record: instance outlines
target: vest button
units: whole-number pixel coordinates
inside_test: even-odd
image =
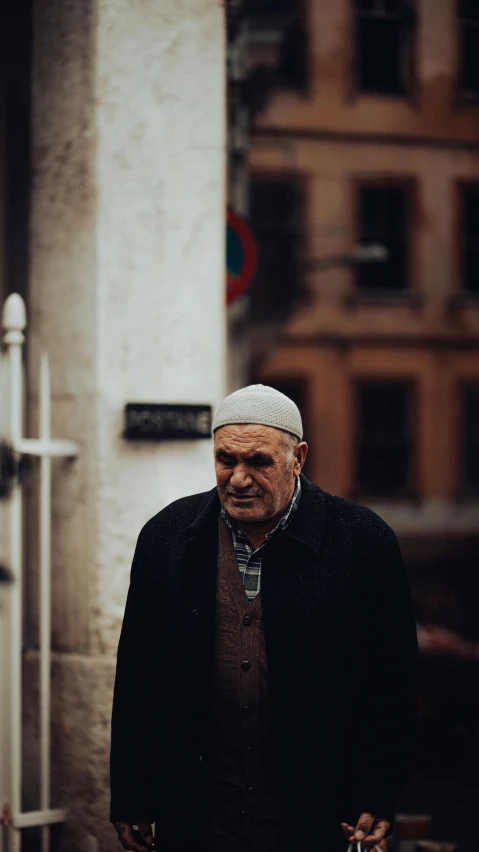
[[[251,667],[251,662],[250,662],[246,660],[241,663],[241,667],[243,671],[248,671]]]
[[[243,625],[248,626],[249,626],[252,624],[252,620],[251,616],[247,615],[244,615],[242,621],[243,621]]]

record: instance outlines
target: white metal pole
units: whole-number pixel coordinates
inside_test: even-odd
[[[7,828],[1,821],[5,817],[9,805],[10,751],[10,738],[9,733],[10,715],[9,698],[10,694],[9,673],[10,668],[9,659],[10,650],[9,631],[9,608],[10,604],[9,590],[0,584],[0,748],[0,852],[8,852]],[[0,351],[0,437],[7,437],[9,430],[9,422],[6,417],[8,396],[8,387],[7,360]],[[5,550],[7,542],[6,514],[7,508],[6,503],[0,510],[5,513],[5,528],[3,528],[4,516],[0,517],[2,542],[5,534]]]
[[[10,614],[11,618],[10,631],[11,641],[10,692],[11,698],[10,713],[11,758],[10,762],[11,782],[11,810],[14,814],[20,812],[22,783],[21,773],[22,759],[22,626],[22,498],[21,485],[17,481],[10,499],[9,566],[13,579],[10,590],[11,601]],[[4,340],[8,349],[10,439],[14,444],[22,438],[23,392],[22,347],[25,339],[23,332],[26,325],[26,314],[24,300],[17,294],[11,294],[5,302],[3,314],[3,326],[6,332]],[[12,829],[11,852],[20,852],[21,838],[19,830]]]
[[[10,746],[10,738],[9,734],[10,716],[9,698],[10,692],[9,674],[10,668],[9,662],[10,644],[9,627],[10,623],[9,614],[9,590],[1,583],[0,588],[0,818],[5,817],[9,806]],[[0,852],[8,852],[8,830],[5,825],[0,823]],[[7,397],[3,396],[3,405]]]
[[[4,429],[18,458],[21,454],[40,457],[40,564],[39,568],[40,624],[40,749],[41,805],[38,811],[22,812],[22,649],[23,642],[22,583],[22,498],[20,482],[16,483],[9,502],[9,567],[13,576],[9,597],[7,633],[10,637],[8,667],[10,681],[8,714],[4,726],[7,744],[6,801],[1,803],[5,815],[12,816],[7,833],[7,851],[2,844],[4,839],[0,834],[0,852],[20,852],[22,827],[41,826],[42,852],[48,852],[50,837],[50,825],[65,821],[65,812],[60,809],[50,810],[51,753],[51,482],[51,457],[73,458],[78,455],[79,448],[75,441],[51,439],[51,402],[49,365],[47,355],[42,355],[40,367],[39,410],[39,439],[23,438],[23,383],[22,360],[23,331],[26,325],[25,305],[19,294],[11,294],[5,302],[3,313],[4,338],[7,349],[9,419]]]
[[[51,457],[45,454],[41,456],[40,467],[40,649],[40,753],[41,769],[40,792],[40,807],[44,812],[50,808],[50,720],[51,686],[50,674],[51,668]],[[47,443],[50,438],[51,409],[50,392],[50,377],[48,356],[42,352],[40,367],[39,402],[39,438]],[[49,852],[50,829],[47,824],[41,827],[42,852]]]

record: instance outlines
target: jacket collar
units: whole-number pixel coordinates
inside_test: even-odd
[[[294,539],[313,551],[317,555],[321,554],[325,520],[325,508],[324,491],[301,475],[301,500],[297,510],[283,534]]]
[[[301,475],[301,498],[298,508],[285,531],[284,534],[298,541],[319,555],[322,545],[325,518],[324,491]],[[198,514],[186,530],[186,535],[189,540],[215,529],[221,505],[216,487],[207,492],[199,507]]]
[[[199,507],[198,513],[190,525],[186,528],[186,535],[188,539],[192,539],[211,529],[212,526],[217,523],[217,519],[221,505],[216,486],[212,490],[206,493]]]

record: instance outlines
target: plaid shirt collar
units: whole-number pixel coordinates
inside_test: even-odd
[[[301,488],[300,477],[297,476],[295,490],[291,502],[273,530],[266,535],[266,540],[270,540],[278,535],[287,527],[298,508],[301,496]],[[233,542],[236,548],[238,541],[245,541],[249,544],[247,537],[239,528],[236,523],[223,506],[221,506],[221,517],[231,530],[233,535]],[[265,545],[263,543],[258,550]]]

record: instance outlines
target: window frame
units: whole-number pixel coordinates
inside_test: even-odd
[[[471,303],[479,301],[479,285],[476,290],[465,288],[465,276],[464,223],[464,197],[468,187],[476,187],[479,196],[479,175],[477,178],[457,180],[455,185],[456,235],[456,262],[455,267],[457,271],[457,278],[456,293],[462,301],[470,301]]]
[[[407,67],[404,91],[379,91],[363,89],[360,84],[359,73],[359,55],[358,20],[367,16],[357,8],[357,0],[350,0],[350,43],[351,47],[350,70],[350,95],[357,97],[388,98],[416,103],[418,99],[418,63],[417,54],[419,42],[418,37],[418,5],[417,0],[409,0],[411,12],[415,19],[408,27],[409,34],[408,53],[406,61]]]
[[[353,375],[350,381],[351,406],[353,427],[351,435],[351,498],[360,498],[377,501],[388,502],[417,500],[419,491],[419,441],[420,437],[419,428],[419,391],[417,379],[411,375],[393,374],[361,374]],[[400,490],[387,493],[378,492],[371,488],[362,486],[359,482],[359,454],[360,442],[359,419],[360,415],[359,406],[361,388],[375,387],[387,387],[392,385],[401,386],[407,389],[409,426],[409,466],[406,484]]]
[[[245,9],[248,22],[248,36],[249,44],[254,47],[273,46],[280,50],[283,41],[285,30],[296,18],[302,31],[304,54],[302,61],[304,65],[304,79],[299,83],[295,83],[286,79],[279,74],[277,88],[281,91],[293,93],[301,97],[309,95],[311,91],[312,81],[312,61],[310,45],[310,40],[308,36],[308,23],[306,0],[294,0],[295,9],[290,11],[262,12],[257,0],[251,0],[251,5]]]
[[[304,260],[308,255],[307,232],[306,227],[307,217],[309,181],[306,175],[293,169],[251,169],[249,174],[248,191],[248,204],[250,212],[248,219],[253,235],[257,241],[258,253],[260,248],[259,242],[256,237],[255,227],[251,215],[250,197],[251,185],[254,181],[263,183],[286,182],[295,183],[297,192],[298,230],[298,257],[297,261],[298,279],[298,288],[296,298],[292,302],[292,310],[294,310],[294,304],[307,296],[306,279],[304,267]],[[251,325],[256,329],[267,326],[276,326],[285,320],[279,315],[274,316],[270,322],[266,322],[262,319],[257,322],[251,311],[250,316]],[[251,304],[252,289],[257,279],[258,271],[248,292],[248,298]]]
[[[463,58],[464,54],[462,48],[463,41],[462,34],[465,27],[472,24],[465,24],[465,20],[461,14],[461,0],[456,0],[455,7],[456,66],[455,98],[457,105],[464,107],[475,107],[479,106],[479,85],[477,91],[463,87],[461,78],[464,65]],[[479,29],[479,14],[476,27]]]
[[[406,251],[406,286],[402,288],[388,288],[380,289],[360,287],[358,283],[357,269],[353,269],[351,273],[351,294],[353,298],[374,303],[383,301],[392,304],[413,298],[419,293],[418,283],[420,279],[418,265],[418,232],[417,223],[419,195],[418,182],[416,176],[382,172],[378,173],[366,173],[353,175],[350,180],[350,188],[351,232],[354,236],[353,246],[360,244],[360,191],[362,187],[367,186],[382,188],[397,187],[404,189],[406,194],[406,232],[407,236]]]
[[[475,485],[470,485],[467,481],[466,473],[467,455],[467,448],[466,411],[466,394],[468,389],[472,387],[476,388],[479,394],[479,376],[462,376],[458,383],[458,414],[459,448],[458,471],[459,494],[467,498],[479,498],[479,482]],[[478,444],[479,442],[479,428],[478,430]]]

